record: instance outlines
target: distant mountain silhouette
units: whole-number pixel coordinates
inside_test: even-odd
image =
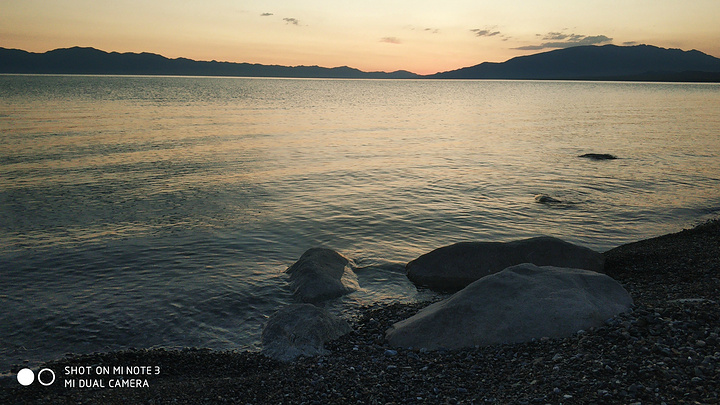
[[[502,63],[487,62],[477,65],[456,70],[434,74],[426,77],[441,79],[520,79],[543,80],[623,80],[654,81],[720,81],[720,59],[708,55],[696,50],[688,51],[661,48],[647,45],[627,46],[606,45],[602,46],[579,46],[514,58]]]
[[[0,48],[0,73],[51,74],[106,74],[129,75],[170,75],[215,76],[264,77],[315,78],[415,78],[419,76],[408,71],[384,72],[365,72],[349,67],[326,68],[315,66],[298,66],[294,67],[243,63],[196,61],[184,58],[170,59],[153,53],[128,53],[106,52],[92,48],[75,47],[71,48],[58,49],[42,53],[32,53],[21,50]]]
[[[456,70],[423,76],[406,71],[387,72],[365,72],[349,67],[287,66],[209,61],[196,61],[184,58],[170,59],[153,53],[110,53],[92,48],[75,47],[50,51],[43,53],[32,53],[21,50],[0,48],[0,73],[61,74],[173,75],[312,78],[377,78],[488,79],[571,80],[687,81],[694,82],[720,82],[720,59],[695,50],[666,49],[648,45],[628,46],[605,45],[601,46],[580,46],[513,58],[501,63],[488,62]]]

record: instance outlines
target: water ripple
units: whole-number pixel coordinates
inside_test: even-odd
[[[427,292],[415,290],[404,275],[402,264],[434,248],[464,240],[508,240],[547,234],[602,250],[638,239],[678,230],[720,211],[720,123],[718,86],[614,83],[437,81],[270,80],[258,79],[0,76],[0,272],[4,279],[0,292],[5,308],[0,317],[0,369],[12,362],[52,358],[68,352],[88,352],[110,348],[206,346],[219,349],[256,348],[266,316],[292,300],[283,271],[309,247],[331,247],[355,259],[361,290],[328,305],[340,313],[373,301],[422,299]],[[621,159],[600,162],[577,158],[586,153],[613,153]],[[562,204],[538,204],[534,195],[548,194]]]

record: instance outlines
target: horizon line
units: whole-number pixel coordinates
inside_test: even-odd
[[[199,60],[181,56],[175,58],[166,56],[160,53],[145,51],[131,51],[125,52],[104,50],[93,46],[85,46],[77,45],[50,49],[43,52],[35,52],[17,48],[6,48],[0,45],[0,48],[11,50],[15,50],[40,55],[59,50],[82,49],[88,49],[95,50],[109,54],[157,55],[169,60],[187,60],[196,62],[238,64],[279,67],[295,68],[308,67],[316,67],[326,69],[339,69],[344,68],[353,69],[363,73],[382,73],[389,74],[401,72],[405,72],[410,73],[419,77],[424,77],[453,71],[480,65],[486,63],[501,64],[516,58],[542,54],[567,49],[582,47],[599,47],[611,46],[623,48],[646,46],[669,50],[677,49],[686,52],[696,51],[706,53],[696,49],[686,50],[679,48],[666,48],[648,44],[619,45],[613,44],[605,44],[603,45],[577,45],[560,48],[556,48],[540,52],[515,56],[501,62],[484,61],[471,65],[458,67],[454,69],[425,74],[416,73],[406,69],[400,69],[391,71],[383,70],[379,70],[367,71],[347,65],[330,66],[310,65],[294,65],[266,64],[254,62],[243,62],[208,60]]]
[[[602,74],[535,77],[531,75],[524,76],[492,77],[441,77],[447,73],[451,74],[484,65],[500,65],[516,59],[524,58],[577,48],[602,48],[606,47],[623,48],[653,48],[657,50],[687,53],[696,52],[714,59],[720,59],[696,49],[686,50],[678,48],[667,48],[646,44],[601,44],[571,46],[512,57],[502,62],[484,62],[451,70],[425,74],[420,74],[402,69],[391,71],[366,71],[345,65],[330,67],[315,65],[288,65],[208,60],[196,60],[181,56],[173,58],[157,53],[144,51],[140,52],[132,51],[125,52],[104,50],[90,46],[77,45],[52,49],[42,52],[36,52],[15,48],[0,48],[9,51],[15,51],[39,56],[58,51],[67,51],[75,49],[98,52],[107,55],[132,56],[154,56],[170,62],[185,61],[191,63],[222,64],[263,68],[278,68],[282,71],[269,74],[255,74],[211,73],[205,68],[199,67],[196,72],[185,74],[181,71],[174,74],[169,70],[158,69],[135,73],[114,70],[110,68],[98,69],[94,71],[70,70],[63,71],[55,66],[55,71],[45,69],[39,72],[17,70],[0,73],[4,75],[49,75],[88,76],[185,77],[215,77],[313,79],[414,80],[505,80],[604,82],[641,82],[716,83],[720,82],[720,71],[695,69],[680,71],[649,71],[624,74]],[[300,73],[289,74],[281,69],[302,69],[300,68],[320,69],[327,71],[336,71],[340,69],[346,69],[356,73],[344,72],[332,75],[327,72],[323,74]],[[364,75],[374,75],[377,77],[356,77]]]

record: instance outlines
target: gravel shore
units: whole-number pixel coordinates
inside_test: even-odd
[[[169,350],[136,350],[71,357],[40,366],[54,370],[58,378],[50,387],[36,383],[24,388],[15,381],[1,381],[0,404],[68,403],[119,404],[266,404],[289,403],[321,404],[450,403],[551,404],[635,404],[720,403],[720,307],[717,294],[720,289],[720,221],[714,220],[692,229],[615,248],[605,253],[607,274],[621,282],[635,299],[635,310],[608,321],[605,326],[581,332],[564,339],[541,339],[527,343],[448,351],[421,352],[389,347],[383,337],[390,324],[412,315],[428,303],[406,305],[396,304],[363,308],[352,321],[354,331],[325,346],[331,354],[284,365],[252,352],[217,352],[205,349]],[[91,366],[91,375],[65,375],[66,366]],[[109,384],[137,384],[135,388],[112,388]],[[104,387],[78,387],[81,380]],[[127,370],[126,366],[151,366]],[[66,380],[77,386],[65,388]],[[102,366],[111,372],[105,376]]]

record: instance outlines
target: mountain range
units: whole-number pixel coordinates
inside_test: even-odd
[[[625,46],[605,45],[601,46],[579,46],[517,57],[501,63],[488,62],[455,70],[422,76],[403,70],[392,72],[366,72],[345,66],[330,68],[315,66],[287,66],[209,61],[199,61],[183,58],[171,59],[153,53],[131,53],[105,52],[97,49],[78,47],[58,49],[42,53],[33,53],[21,50],[0,48],[0,73],[37,74],[85,74],[226,76],[251,77],[413,79],[429,78],[434,79],[515,79],[538,80],[610,80],[720,82],[720,59],[695,50],[666,49],[648,45]]]
[[[514,58],[502,63],[487,62],[466,68],[436,74],[429,77],[441,79],[514,79],[547,80],[647,80],[676,81],[671,79],[720,79],[720,59],[711,56],[696,50],[684,51],[677,49],[668,49],[647,45],[625,46],[605,45],[603,46],[581,46],[555,50],[542,53]]]
[[[45,74],[98,74],[121,75],[176,75],[199,76],[274,77],[305,78],[417,78],[416,74],[404,71],[388,73],[384,72],[364,72],[347,66],[330,68],[315,66],[287,66],[209,61],[197,61],[184,58],[170,59],[157,54],[147,53],[130,53],[106,52],[94,48],[75,47],[58,49],[42,53],[31,53],[23,50],[0,48],[0,73]]]

